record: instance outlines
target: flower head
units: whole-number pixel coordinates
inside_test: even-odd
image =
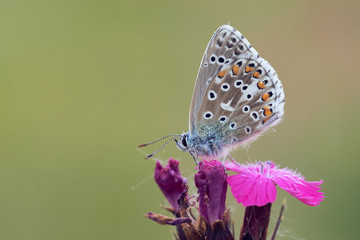
[[[276,165],[269,161],[265,163],[261,162],[250,164],[240,164],[236,162],[227,161],[225,165],[227,169],[239,173],[235,175],[228,177],[228,183],[231,188],[231,192],[238,202],[243,204],[245,206],[262,206],[275,201],[277,192],[276,189],[276,185],[283,189],[304,203],[311,206],[319,205],[324,199],[323,192],[318,192],[321,190],[320,186],[323,182],[323,180],[312,182],[305,181],[305,178],[301,175],[290,169],[285,168],[283,169],[278,168]]]
[[[225,212],[225,202],[227,186],[227,175],[224,167],[220,162],[214,161],[206,162],[208,161],[201,162],[199,166],[199,172],[195,174],[195,183],[198,188],[199,196],[188,196],[187,180],[182,177],[178,167],[179,162],[173,159],[170,159],[167,166],[163,167],[158,160],[155,169],[155,180],[158,185],[172,207],[162,207],[176,216],[168,217],[164,215],[149,212],[144,216],[162,225],[175,225],[177,232],[175,238],[181,240],[199,240],[203,239],[212,240],[235,240],[231,231],[231,222],[229,210]],[[199,214],[192,214],[198,210]]]
[[[209,224],[212,224],[216,220],[223,220],[225,209],[225,204],[227,188],[227,174],[224,167],[221,162],[213,160],[213,161],[205,161],[200,162],[199,165],[198,173],[195,174],[195,184],[198,189],[199,197],[199,209],[200,213]]]
[[[179,206],[178,201],[183,192],[187,190],[187,179],[182,176],[179,170],[179,162],[174,159],[170,159],[167,166],[165,167],[162,166],[158,160],[156,163],[154,178],[155,180],[161,190],[172,207],[175,211],[179,211],[180,207]]]

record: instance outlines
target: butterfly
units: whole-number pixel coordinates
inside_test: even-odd
[[[165,144],[147,158],[151,157],[165,146],[168,142],[175,140],[177,146],[181,151],[189,152],[196,162],[198,158],[209,159],[220,159],[225,157],[236,148],[254,141],[259,135],[267,129],[279,123],[284,113],[284,107],[285,101],[283,87],[273,67],[262,57],[258,53],[241,33],[229,25],[223,25],[216,30],[208,44],[201,62],[192,98],[189,117],[189,131],[180,135],[175,134],[166,136],[146,144],[138,145],[143,147],[166,138],[171,137]]]

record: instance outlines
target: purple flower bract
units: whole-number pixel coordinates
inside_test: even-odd
[[[179,170],[179,161],[172,159],[170,159],[167,166],[164,168],[157,160],[155,169],[154,178],[159,187],[165,196],[167,200],[175,211],[179,211],[180,208],[178,202],[179,198],[184,191],[187,191],[187,179],[182,176]]]
[[[199,197],[199,210],[202,217],[211,225],[215,220],[224,220],[225,202],[226,198],[227,186],[227,174],[224,167],[221,162],[213,160],[214,161],[205,161],[205,160],[199,163],[198,171],[195,175],[195,184],[198,189]]]

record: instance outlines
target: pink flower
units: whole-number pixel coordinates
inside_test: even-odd
[[[315,206],[320,204],[320,202],[324,200],[323,192],[318,191],[322,189],[319,186],[323,183],[323,179],[317,182],[311,182],[305,181],[305,178],[301,175],[290,169],[285,168],[280,170],[276,165],[269,161],[265,163],[261,162],[250,164],[241,164],[229,161],[225,163],[226,169],[240,173],[227,178],[228,183],[231,188],[231,192],[238,202],[243,204],[243,206],[263,206],[268,203],[272,203],[275,201],[277,192],[276,189],[276,185],[283,189],[304,203],[311,206]]]

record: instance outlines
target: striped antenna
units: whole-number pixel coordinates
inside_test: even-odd
[[[157,153],[171,141],[175,139],[175,138],[179,136],[180,135],[177,135],[172,138],[168,140],[158,149],[153,153],[145,157],[145,159],[151,158],[153,156]]]
[[[166,138],[173,136],[177,137],[181,137],[181,135],[177,134],[171,134],[160,138],[148,143],[138,145],[139,149],[140,147],[144,147],[150,145]]]

